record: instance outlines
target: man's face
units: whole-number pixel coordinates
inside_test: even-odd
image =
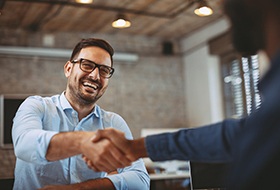
[[[258,6],[253,1],[249,0],[224,0],[225,12],[229,18],[231,22],[232,28],[232,36],[233,44],[238,52],[244,55],[252,55],[257,53],[257,51],[264,48],[264,36],[263,17],[262,12]]]
[[[109,79],[100,76],[98,68],[95,68],[91,73],[87,73],[81,70],[79,62],[74,64],[68,61],[65,66],[65,74],[68,79],[67,89],[66,90],[66,94],[71,101],[77,101],[82,104],[86,105],[93,104],[104,94],[106,90],[108,85]],[[94,62],[100,65],[105,65],[111,67],[111,61],[109,53],[101,48],[97,47],[87,47],[82,49],[75,59],[75,60],[79,60],[81,58],[89,60]]]

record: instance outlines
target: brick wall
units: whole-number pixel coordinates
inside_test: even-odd
[[[54,34],[54,47],[72,49],[73,47],[80,38],[96,37],[105,39],[110,42],[117,52],[131,52],[139,54],[140,58],[136,63],[124,63],[116,62],[114,65],[116,71],[114,75],[110,80],[108,90],[98,103],[103,109],[116,112],[122,116],[127,122],[130,127],[134,137],[140,137],[141,128],[172,128],[185,127],[185,113],[184,82],[182,70],[182,62],[181,57],[177,55],[171,56],[165,56],[161,54],[162,42],[160,39],[145,37],[112,36],[99,34],[92,35],[88,34]],[[63,65],[68,60],[60,58],[45,58],[33,56],[34,57],[0,55],[0,80],[1,84],[0,89],[1,94],[55,94],[60,93],[65,89],[66,81],[63,71]],[[45,46],[42,41],[44,34],[35,33],[31,34],[24,31],[7,31],[0,28],[0,45],[41,47]],[[0,174],[0,178],[13,177],[14,159],[12,150],[0,150],[0,168],[5,168],[5,171],[1,170]],[[178,51],[175,44],[175,53]]]

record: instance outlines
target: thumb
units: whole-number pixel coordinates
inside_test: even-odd
[[[100,140],[101,138],[102,140],[102,133],[101,135],[102,131],[103,130],[97,130],[95,134],[91,137],[91,141],[94,142],[96,142]]]

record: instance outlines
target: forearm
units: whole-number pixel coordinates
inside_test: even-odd
[[[101,178],[99,179],[89,180],[87,181],[75,184],[73,186],[77,188],[73,188],[78,190],[80,190],[78,189],[87,190],[115,190],[115,188],[112,182],[107,178]]]
[[[73,190],[115,190],[114,184],[112,183],[110,179],[105,178],[101,178],[99,179],[94,179],[79,183],[68,185],[49,185],[42,188],[39,190],[58,190],[62,189]]]
[[[46,159],[49,161],[54,161],[67,158],[78,154],[82,154],[82,146],[85,140],[93,136],[94,132],[89,132],[77,131],[75,132],[62,132],[57,134],[53,136],[49,144],[46,155]]]

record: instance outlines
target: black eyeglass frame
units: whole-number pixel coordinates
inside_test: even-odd
[[[76,64],[74,63],[79,63],[79,67],[83,72],[90,73],[96,69],[96,67],[98,68],[100,76],[104,77],[105,78],[111,78],[114,72],[114,68],[112,67],[107,66],[105,65],[101,65],[94,62],[90,60],[82,58],[81,58],[77,60],[72,60],[71,63]],[[83,60],[87,61],[93,65],[94,66],[91,71],[84,70],[82,67],[82,62]],[[109,76],[103,76],[101,73],[103,72],[100,72],[100,68],[103,67],[109,70]]]

